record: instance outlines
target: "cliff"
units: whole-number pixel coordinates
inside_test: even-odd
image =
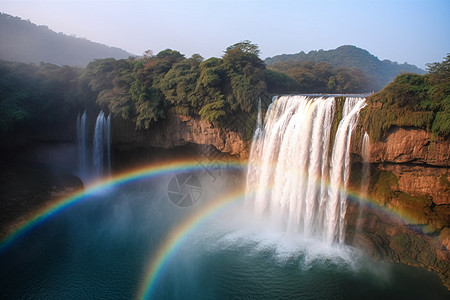
[[[423,129],[393,127],[387,134],[385,139],[371,144],[369,157],[370,169],[370,180],[366,200],[371,205],[359,207],[353,203],[347,211],[348,227],[347,242],[365,250],[372,256],[430,269],[438,272],[446,286],[450,289],[450,145],[450,141],[440,137],[436,137]],[[350,189],[361,190],[361,177],[358,171],[362,169],[360,140],[355,139],[352,148],[354,159]]]
[[[382,163],[386,162],[400,164],[409,163],[430,165],[444,167],[450,166],[450,141],[440,137],[433,137],[432,133],[426,131],[421,129],[409,128],[401,128],[395,127],[388,133],[387,138],[383,141],[372,144],[370,148],[370,162],[375,163]]]
[[[212,146],[221,152],[229,154],[244,160],[248,158],[249,154],[248,142],[244,140],[240,133],[228,129],[220,128],[215,128],[211,123],[194,118],[190,116],[185,116],[172,114],[168,114],[167,118],[160,121],[157,126],[152,127],[147,130],[142,130],[136,129],[133,122],[121,119],[113,119],[112,124],[112,139],[115,147],[121,149],[125,149],[133,147],[155,147],[168,149],[189,144]]]

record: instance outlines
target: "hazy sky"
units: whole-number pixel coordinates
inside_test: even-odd
[[[86,38],[93,41],[121,48],[139,56],[149,49],[156,53],[167,48],[176,49],[188,57],[197,52],[207,59],[212,56],[221,57],[226,47],[242,40],[250,40],[260,46],[263,58],[279,54],[322,49],[326,50],[349,44],[364,48],[380,59],[389,59],[400,63],[408,62],[425,69],[425,64],[429,62],[441,61],[450,50],[450,0],[282,0],[162,0],[158,1],[118,0],[53,0],[43,1],[39,0],[17,1],[0,0],[0,11],[12,15],[21,17],[39,25],[46,25],[54,31]]]

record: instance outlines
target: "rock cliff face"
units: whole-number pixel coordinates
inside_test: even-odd
[[[169,114],[166,119],[162,120],[158,125],[147,130],[136,130],[135,125],[131,122],[120,119],[113,119],[112,128],[112,139],[115,147],[124,148],[136,146],[145,147],[171,148],[191,144],[214,146],[217,150],[237,157],[244,160],[248,158],[249,152],[248,142],[244,141],[240,133],[221,128],[215,128],[208,122],[196,119],[192,117],[179,115]]]
[[[397,189],[406,193],[412,196],[422,196],[430,198],[435,205],[446,205],[450,204],[450,190],[447,183],[449,178],[449,168],[441,168],[425,166],[415,165],[389,164],[378,165],[379,169],[384,171],[393,173],[398,179],[398,184]]]
[[[370,161],[374,163],[381,163],[385,162],[396,163],[406,163],[425,164],[446,167],[450,166],[450,141],[440,137],[434,139],[432,133],[420,129],[406,128],[395,128],[389,132],[385,141],[374,143],[370,148]]]
[[[424,130],[411,128],[393,128],[388,134],[384,141],[374,143],[370,147],[370,156],[371,176],[368,192],[368,197],[370,201],[378,203],[379,207],[363,208],[362,215],[359,207],[351,204],[347,212],[348,226],[348,242],[364,249],[374,257],[385,258],[398,262],[427,268],[438,272],[443,280],[444,284],[450,289],[450,157],[450,141],[446,139],[433,137],[431,133]],[[361,169],[360,158],[360,146],[357,142],[352,145],[352,150],[355,156],[354,170]],[[359,177],[355,175],[351,183],[351,188],[357,190],[360,186]]]

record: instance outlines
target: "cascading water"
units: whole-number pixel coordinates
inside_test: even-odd
[[[361,197],[359,200],[358,215],[356,223],[356,230],[358,233],[361,229],[361,221],[364,214],[364,210],[362,200],[361,198],[365,198],[367,196],[369,184],[370,176],[370,166],[369,162],[370,150],[370,143],[369,136],[366,131],[363,136],[361,151],[363,162],[362,169],[361,192]]]
[[[362,180],[363,178],[361,185],[362,195],[367,195],[370,176],[369,175],[370,167],[369,163],[370,155],[370,141],[369,136],[367,132],[365,132],[363,136],[362,149],[363,166],[362,173]]]
[[[97,117],[95,126],[92,150],[92,164],[89,164],[88,155],[88,142],[86,126],[86,112],[84,112],[82,116],[78,115],[77,122],[77,130],[78,150],[79,160],[78,173],[81,179],[85,182],[107,175],[111,175],[111,119],[110,114],[107,118],[102,110]]]
[[[107,119],[106,120],[106,131],[105,129],[106,135],[106,151],[107,157],[106,156],[107,167],[107,171],[106,169],[107,175],[111,175],[111,115],[108,115]]]
[[[270,218],[271,224],[281,231],[302,234],[308,237],[316,237],[330,244],[334,242],[343,243],[345,236],[346,188],[350,172],[350,147],[351,137],[359,119],[359,112],[365,105],[365,98],[347,97],[343,107],[342,117],[337,128],[333,145],[331,145],[333,126],[333,119],[336,109],[335,97],[284,96],[275,99],[268,109],[263,126],[258,122],[251,147],[247,180],[247,204],[254,206],[255,214]]]
[[[88,161],[87,157],[88,157],[87,151],[86,123],[86,110],[80,117],[79,113],[77,120],[77,130],[78,152],[78,174],[82,179],[88,177]]]
[[[99,177],[106,175],[110,175],[111,165],[110,149],[111,139],[110,134],[111,136],[110,127],[111,121],[110,116],[106,117],[103,111],[100,111],[97,117],[95,128],[94,136],[93,153],[93,170],[94,176]]]
[[[105,128],[105,119],[103,111],[100,111],[97,118],[95,128],[94,134],[93,153],[93,170],[94,176],[99,177],[103,176],[104,160],[104,148],[105,140],[104,136]]]

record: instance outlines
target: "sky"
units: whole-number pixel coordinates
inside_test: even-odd
[[[141,55],[148,49],[155,53],[168,48],[177,50],[189,57],[196,52],[205,58],[222,56],[227,47],[242,40],[249,40],[259,45],[262,58],[305,51],[334,49],[342,45],[353,45],[365,49],[382,60],[387,59],[400,63],[406,62],[425,69],[428,62],[440,62],[450,51],[450,0],[258,0],[86,0],[13,0],[0,0],[0,11],[32,22],[39,25],[45,25],[54,31],[85,38],[95,42],[121,48],[136,55]]]

